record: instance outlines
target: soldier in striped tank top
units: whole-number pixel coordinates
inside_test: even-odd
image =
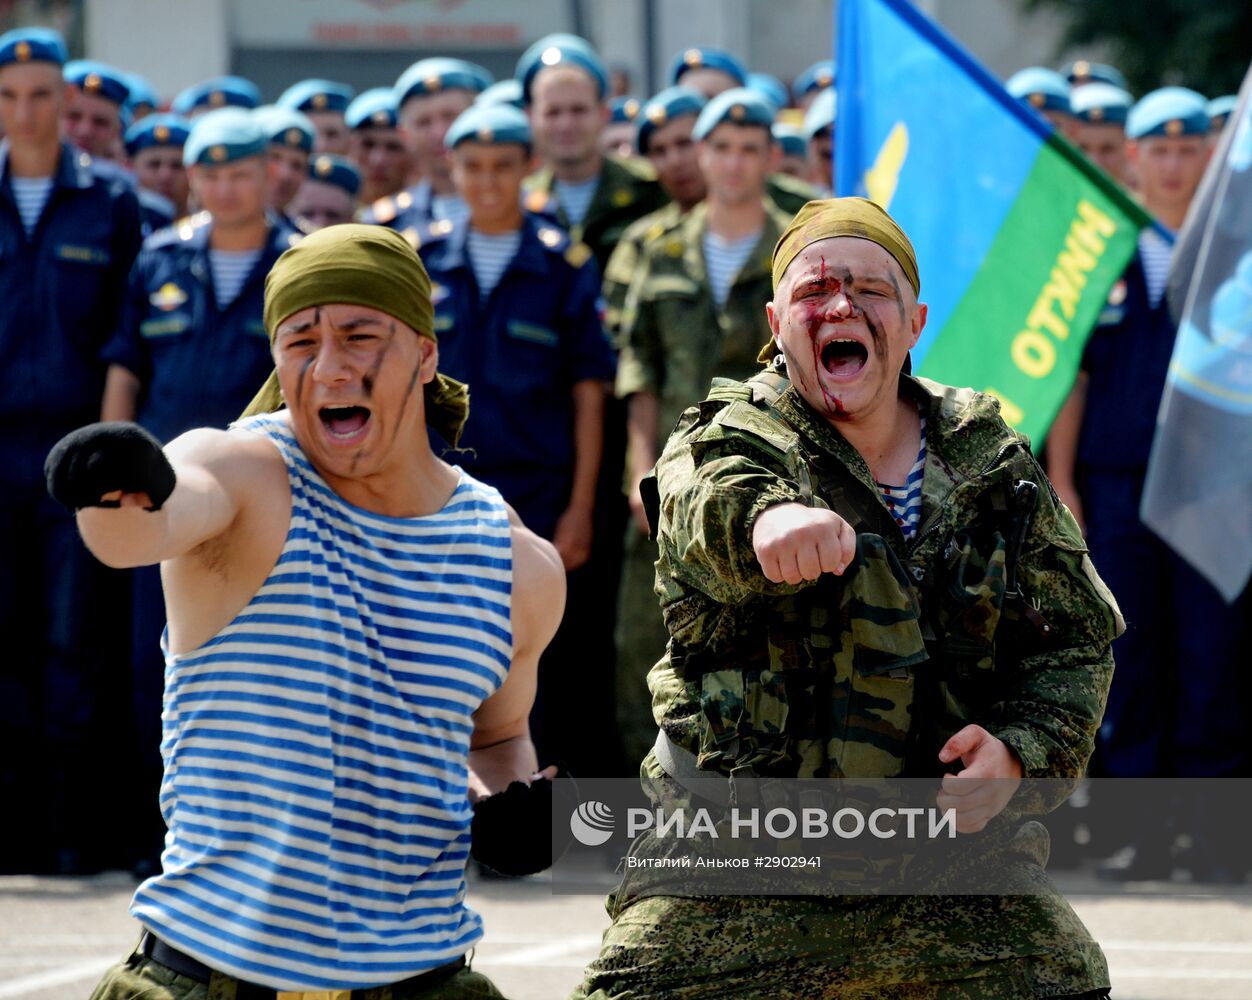
[[[524,823],[500,804],[520,802],[525,815],[544,814],[552,769],[539,772],[527,725],[539,654],[555,631],[563,607],[564,575],[554,547],[524,528],[496,491],[435,457],[428,446],[428,424],[455,443],[467,409],[464,387],[438,374],[428,278],[407,240],[382,227],[340,226],[323,230],[280,258],[267,282],[265,317],[277,370],[247,416],[227,431],[197,429],[161,448],[134,424],[96,424],[64,439],[48,458],[49,486],[56,498],[76,509],[83,538],[102,560],[117,567],[160,563],[168,609],[161,806],[169,828],[160,874],[139,886],[130,909],[146,930],[136,953],[108,973],[93,996],[107,1000],[160,991],[165,996],[228,995],[275,997],[275,991],[348,991],[364,997],[499,996],[488,980],[466,967],[465,955],[483,934],[480,917],[464,902],[473,818],[474,856],[504,870],[533,871],[544,859],[482,853],[478,836],[495,822]],[[493,798],[516,780],[531,788]],[[270,414],[280,391],[287,410]]]

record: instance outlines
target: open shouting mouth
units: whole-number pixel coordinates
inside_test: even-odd
[[[318,415],[329,436],[337,442],[352,443],[364,436],[371,418],[369,409],[359,406],[351,405],[349,406],[324,406],[319,409]]]
[[[820,348],[819,356],[821,365],[825,372],[834,379],[849,379],[855,377],[865,366],[868,360],[868,351],[864,344],[853,338],[835,336],[826,341]]]

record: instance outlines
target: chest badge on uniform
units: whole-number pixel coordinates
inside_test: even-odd
[[[622,189],[618,189],[613,192],[611,196],[612,204],[616,207],[622,208],[627,206],[632,202],[631,194],[628,190]]]
[[[1127,285],[1124,279],[1119,279],[1111,288],[1108,299],[1108,304],[1114,306],[1119,306],[1125,301],[1127,294]]]
[[[171,311],[179,307],[187,301],[188,296],[179,286],[172,282],[167,282],[149,297],[151,304],[162,311]]]

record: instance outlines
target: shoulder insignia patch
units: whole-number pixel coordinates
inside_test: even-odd
[[[587,244],[580,242],[570,244],[565,253],[565,259],[572,266],[576,268],[581,268],[592,256],[592,251]]]
[[[172,282],[167,282],[149,296],[150,304],[163,311],[171,311],[177,308],[187,301],[188,296],[178,285]]]
[[[562,236],[561,231],[553,227],[543,227],[538,230],[537,235],[540,241],[549,248],[554,248],[561,242]]]

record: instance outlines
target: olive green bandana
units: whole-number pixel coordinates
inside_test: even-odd
[[[271,269],[265,284],[264,323],[272,344],[279,324],[301,310],[321,305],[340,304],[367,306],[390,315],[422,336],[435,340],[429,275],[409,242],[397,232],[378,225],[343,224],[320,229],[283,253]],[[439,373],[424,389],[426,421],[447,441],[455,447],[468,415],[469,397],[466,385]],[[263,387],[245,410],[243,416],[276,411],[285,405],[276,374],[272,372]]]
[[[852,237],[868,240],[882,247],[896,260],[916,294],[921,291],[915,254],[911,242],[896,222],[877,204],[864,198],[845,197],[810,201],[803,206],[780,237],[773,251],[772,262],[773,287],[776,292],[787,266],[808,246],[825,238]],[[762,349],[758,360],[768,363],[778,352],[772,338]]]

